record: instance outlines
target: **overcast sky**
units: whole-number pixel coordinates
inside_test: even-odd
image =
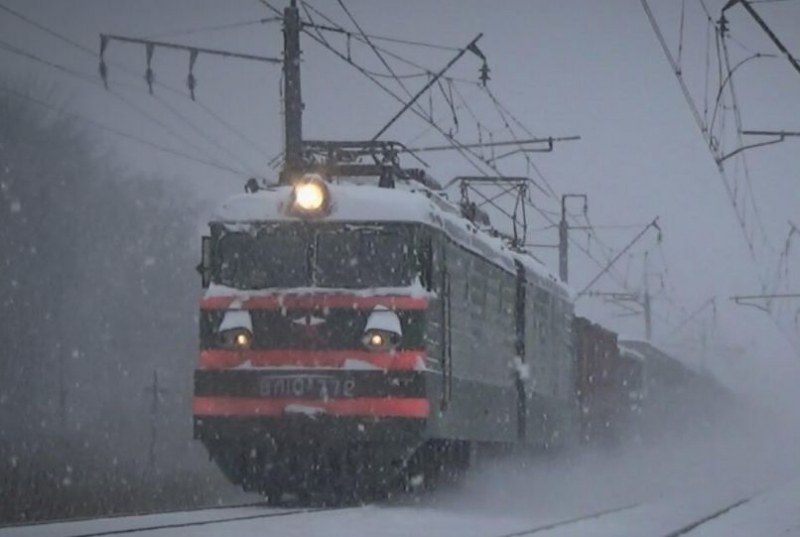
[[[740,160],[728,160],[728,177],[745,214],[743,233],[716,167],[638,0],[420,1],[345,0],[349,10],[368,33],[459,47],[483,31],[479,46],[487,56],[493,94],[537,136],[581,135],[581,141],[557,144],[553,153],[533,155],[536,164],[557,193],[588,193],[590,219],[597,227],[623,225],[632,227],[597,230],[601,241],[619,250],[648,222],[659,215],[664,237],[661,250],[649,233],[616,265],[614,273],[633,290],[642,288],[643,252],[649,249],[650,285],[660,296],[654,301],[654,338],[698,341],[700,325],[713,326],[710,308],[672,337],[688,314],[712,297],[717,298],[717,327],[712,343],[744,348],[744,357],[706,358],[708,367],[739,382],[751,378],[770,386],[796,378],[799,358],[761,311],[732,304],[730,295],[761,293],[760,280],[772,284],[790,218],[800,225],[800,178],[797,171],[800,138],[746,152],[752,187],[745,183]],[[112,128],[241,173],[235,173],[171,155],[109,133],[97,132],[125,166],[191,184],[202,198],[217,198],[240,190],[246,175],[276,176],[266,163],[281,151],[280,66],[200,56],[196,66],[198,104],[186,97],[187,53],[157,50],[152,63],[157,80],[179,92],[157,86],[151,98],[144,82],[144,47],[112,43],[106,53],[112,94],[100,88],[96,57],[51,36],[0,10],[0,53],[5,77],[15,83],[37,82],[37,96]],[[281,57],[282,37],[279,23],[253,23],[272,14],[256,0],[2,0],[2,4],[96,52],[99,32],[164,39],[182,43]],[[303,39],[304,135],[316,139],[369,139],[401,106],[360,74],[309,39]],[[744,64],[733,77],[744,129],[800,130],[800,74],[783,58],[764,58]],[[707,60],[711,106],[718,86],[714,40],[707,45],[708,25],[699,0],[652,0],[654,14],[674,55],[679,54],[690,91],[704,114]],[[476,83],[480,60],[469,53],[447,74],[465,80],[443,88],[461,93],[470,106],[457,108],[458,130],[449,107],[438,89],[432,102],[434,116],[464,142],[477,141],[476,116],[484,138],[509,139],[503,123],[485,92]],[[756,52],[774,54],[777,50],[740,5],[727,12],[733,39],[727,44],[732,65]],[[790,50],[800,53],[800,0],[757,2],[755,7]],[[578,310],[631,337],[642,337],[642,317],[619,317],[624,310],[595,298],[581,298]],[[397,123],[385,137],[421,145],[444,142],[421,121],[409,115]],[[476,171],[455,154],[426,154],[430,174],[443,181]],[[455,51],[378,43],[436,72]],[[600,269],[572,246],[570,281],[580,290]],[[795,317],[800,301],[783,301],[780,318],[784,331],[800,345]],[[337,2],[316,0],[309,3],[338,23],[352,26]],[[800,290],[800,256],[795,253],[779,290]],[[4,50],[9,45],[86,76],[84,80]],[[367,48],[352,43],[352,59],[374,71],[384,69]],[[578,230],[572,233],[602,262],[613,254]],[[533,173],[519,157],[501,160],[503,173],[518,175]],[[558,201],[534,190],[535,203],[545,210],[558,211]],[[533,242],[554,243],[556,230],[546,229],[530,235]],[[717,122],[732,133],[734,110],[722,109]],[[601,279],[595,290],[623,291],[613,279]],[[556,271],[554,251],[542,248],[536,253]],[[418,74],[419,68],[393,61],[397,74]],[[705,0],[711,14],[718,18],[724,0]],[[412,93],[426,81],[424,77],[405,80]],[[331,44],[345,51],[345,38],[327,34]],[[733,135],[719,141],[730,150],[737,147]],[[532,228],[544,228],[548,223],[534,214]],[[753,241],[756,260],[749,254],[745,234]],[[243,24],[213,31],[207,27]],[[700,363],[699,355],[687,355],[687,360]]]

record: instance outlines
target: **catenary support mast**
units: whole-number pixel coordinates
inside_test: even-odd
[[[284,72],[285,156],[285,164],[281,179],[281,183],[287,183],[292,175],[302,168],[302,114],[303,106],[301,92],[300,57],[300,40],[301,22],[296,0],[292,0],[289,6],[284,9],[284,59],[283,68]]]

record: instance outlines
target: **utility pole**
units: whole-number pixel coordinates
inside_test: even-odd
[[[566,217],[566,200],[569,198],[582,198],[584,203],[583,211],[586,215],[588,208],[588,198],[586,194],[564,194],[561,198],[561,219],[559,225],[559,274],[560,278],[564,283],[568,283],[568,240],[569,226]]]
[[[649,289],[648,257],[648,252],[644,252],[644,269],[643,278],[644,296],[643,303],[645,327],[645,337],[647,341],[651,341],[652,337],[652,322],[651,301],[651,297]]]
[[[284,9],[283,15],[284,23],[284,50],[283,67],[284,75],[285,165],[280,180],[283,185],[290,182],[292,175],[301,170],[303,165],[302,144],[302,116],[303,106],[301,92],[300,51],[300,38],[301,24],[299,11],[296,0],[291,0],[290,5]]]
[[[67,430],[67,401],[68,393],[66,383],[66,367],[63,350],[61,345],[59,342],[56,346],[56,351],[58,358],[58,372],[59,394],[58,402],[60,426],[63,432]]]
[[[148,468],[154,471],[156,462],[157,429],[157,420],[161,401],[163,396],[166,391],[159,387],[159,382],[157,372],[154,368],[152,386],[145,389],[144,392],[152,394],[151,404],[150,429],[150,443],[148,453]]]

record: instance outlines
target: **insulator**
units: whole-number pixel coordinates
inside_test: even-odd
[[[149,67],[148,67],[145,74],[145,79],[148,85],[150,95],[151,94],[153,94],[153,84],[155,79],[154,76],[153,70]]]
[[[108,89],[108,70],[105,62],[102,58],[99,64],[99,73],[103,82],[105,88]]]
[[[196,80],[195,76],[191,73],[190,73],[187,78],[187,85],[190,92],[191,99],[195,101],[195,94]]]

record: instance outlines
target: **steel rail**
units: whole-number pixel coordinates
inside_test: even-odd
[[[238,516],[232,517],[207,519],[181,522],[168,523],[101,531],[69,534],[65,537],[103,537],[164,530],[168,529],[204,526],[232,522],[298,515],[354,508],[355,507],[336,507],[332,508],[308,508]],[[198,513],[218,509],[217,507],[196,510]],[[158,513],[155,515],[165,515],[173,512]],[[175,511],[174,513],[183,513],[187,511]],[[227,506],[224,508],[230,508],[239,506]],[[100,518],[91,520],[104,520]]]
[[[591,519],[598,518],[607,515],[623,511],[632,509],[640,505],[638,503],[624,506],[612,508],[555,522],[552,523],[510,533],[500,535],[495,537],[521,537],[545,531]]]
[[[679,537],[687,534],[700,526],[712,521],[722,516],[748,502],[754,497],[750,496],[739,500],[713,512],[684,526],[664,535],[663,537]]]

